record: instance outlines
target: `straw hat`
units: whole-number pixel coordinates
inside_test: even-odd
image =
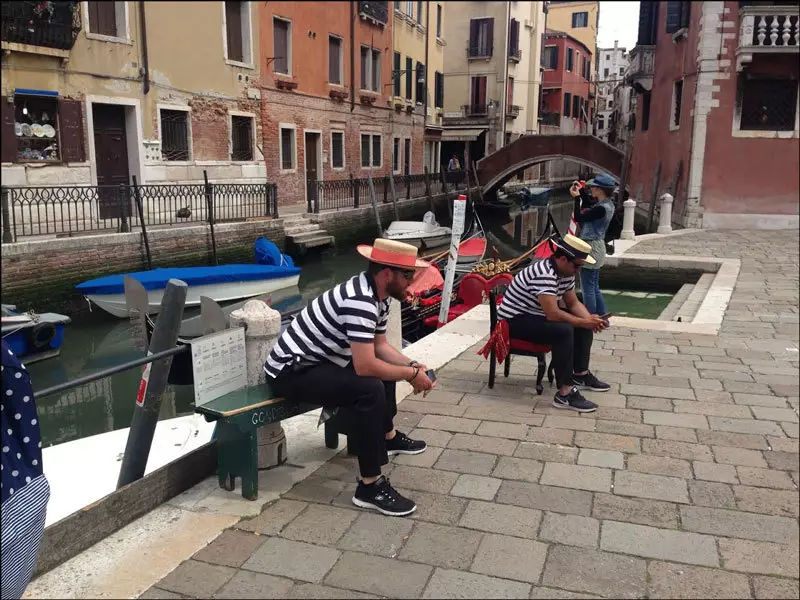
[[[417,258],[417,248],[409,244],[393,240],[381,238],[375,238],[373,246],[365,245],[361,245],[357,246],[357,251],[364,257],[373,262],[387,266],[408,269],[423,269],[428,267],[430,264]]]
[[[555,238],[553,241],[554,245],[558,247],[572,258],[579,260],[583,260],[588,264],[593,265],[597,261],[590,255],[591,247],[588,243],[571,234],[567,234],[561,238]]]

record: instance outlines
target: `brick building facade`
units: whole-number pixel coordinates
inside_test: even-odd
[[[587,133],[591,131],[592,111],[589,98],[593,65],[593,58],[588,48],[576,39],[563,32],[547,30],[543,53],[542,100],[541,115],[543,124],[558,127],[560,133],[569,134]]]
[[[261,44],[262,82],[262,131],[267,177],[277,184],[281,204],[307,203],[310,181],[354,178],[382,177],[390,172],[402,173],[408,156],[408,172],[421,173],[423,161],[424,116],[417,111],[395,108],[392,101],[393,42],[388,2],[271,2],[260,5],[259,23]],[[395,147],[399,149],[397,162],[392,159]]]
[[[669,191],[675,198],[673,221],[684,226],[711,228],[798,228],[798,173],[799,153],[798,62],[798,9],[796,3],[758,3],[722,1],[706,2],[640,2],[639,38],[631,59],[629,78],[637,93],[636,126],[628,186],[635,198],[649,200]]]

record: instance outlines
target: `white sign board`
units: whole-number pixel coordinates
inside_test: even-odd
[[[452,234],[459,236],[463,233],[464,229],[465,221],[466,201],[459,198],[454,203],[453,207]]]
[[[464,228],[466,205],[466,196],[461,195],[454,201],[453,208],[453,219],[451,231],[451,241],[447,265],[446,267],[444,285],[440,307],[439,322],[443,324],[447,322],[450,304],[450,299],[454,283],[455,269],[458,256],[460,241],[460,237],[463,232]]]
[[[191,341],[192,363],[194,381],[195,405],[200,406],[228,393],[246,387],[247,377],[245,347],[245,328],[237,327],[200,337]]]

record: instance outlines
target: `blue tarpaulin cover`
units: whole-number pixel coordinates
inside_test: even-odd
[[[260,265],[269,265],[294,267],[293,259],[290,256],[282,254],[277,246],[267,238],[259,237],[256,241],[254,246],[255,256],[255,262]]]
[[[233,264],[224,266],[208,267],[158,268],[147,271],[119,274],[98,278],[84,282],[76,286],[77,290],[86,295],[93,294],[101,295],[124,294],[123,275],[127,275],[139,281],[146,290],[153,290],[164,289],[169,279],[178,279],[183,281],[189,286],[209,285],[219,283],[225,283],[271,279],[298,275],[302,269],[292,266],[282,266],[251,264]]]

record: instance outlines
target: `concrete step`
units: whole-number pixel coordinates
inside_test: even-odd
[[[308,222],[304,222],[306,223],[302,223],[287,225],[284,226],[285,234],[288,235],[297,235],[305,233],[313,232],[317,232],[321,230],[319,224]]]
[[[287,236],[292,238],[295,243],[304,243],[308,240],[316,238],[322,236],[327,236],[332,237],[325,230],[320,229],[313,231],[309,231],[296,234],[287,234]]]
[[[325,234],[321,235],[318,235],[314,237],[308,238],[302,241],[301,244],[307,248],[321,247],[331,245],[334,243],[335,239],[333,236]]]

